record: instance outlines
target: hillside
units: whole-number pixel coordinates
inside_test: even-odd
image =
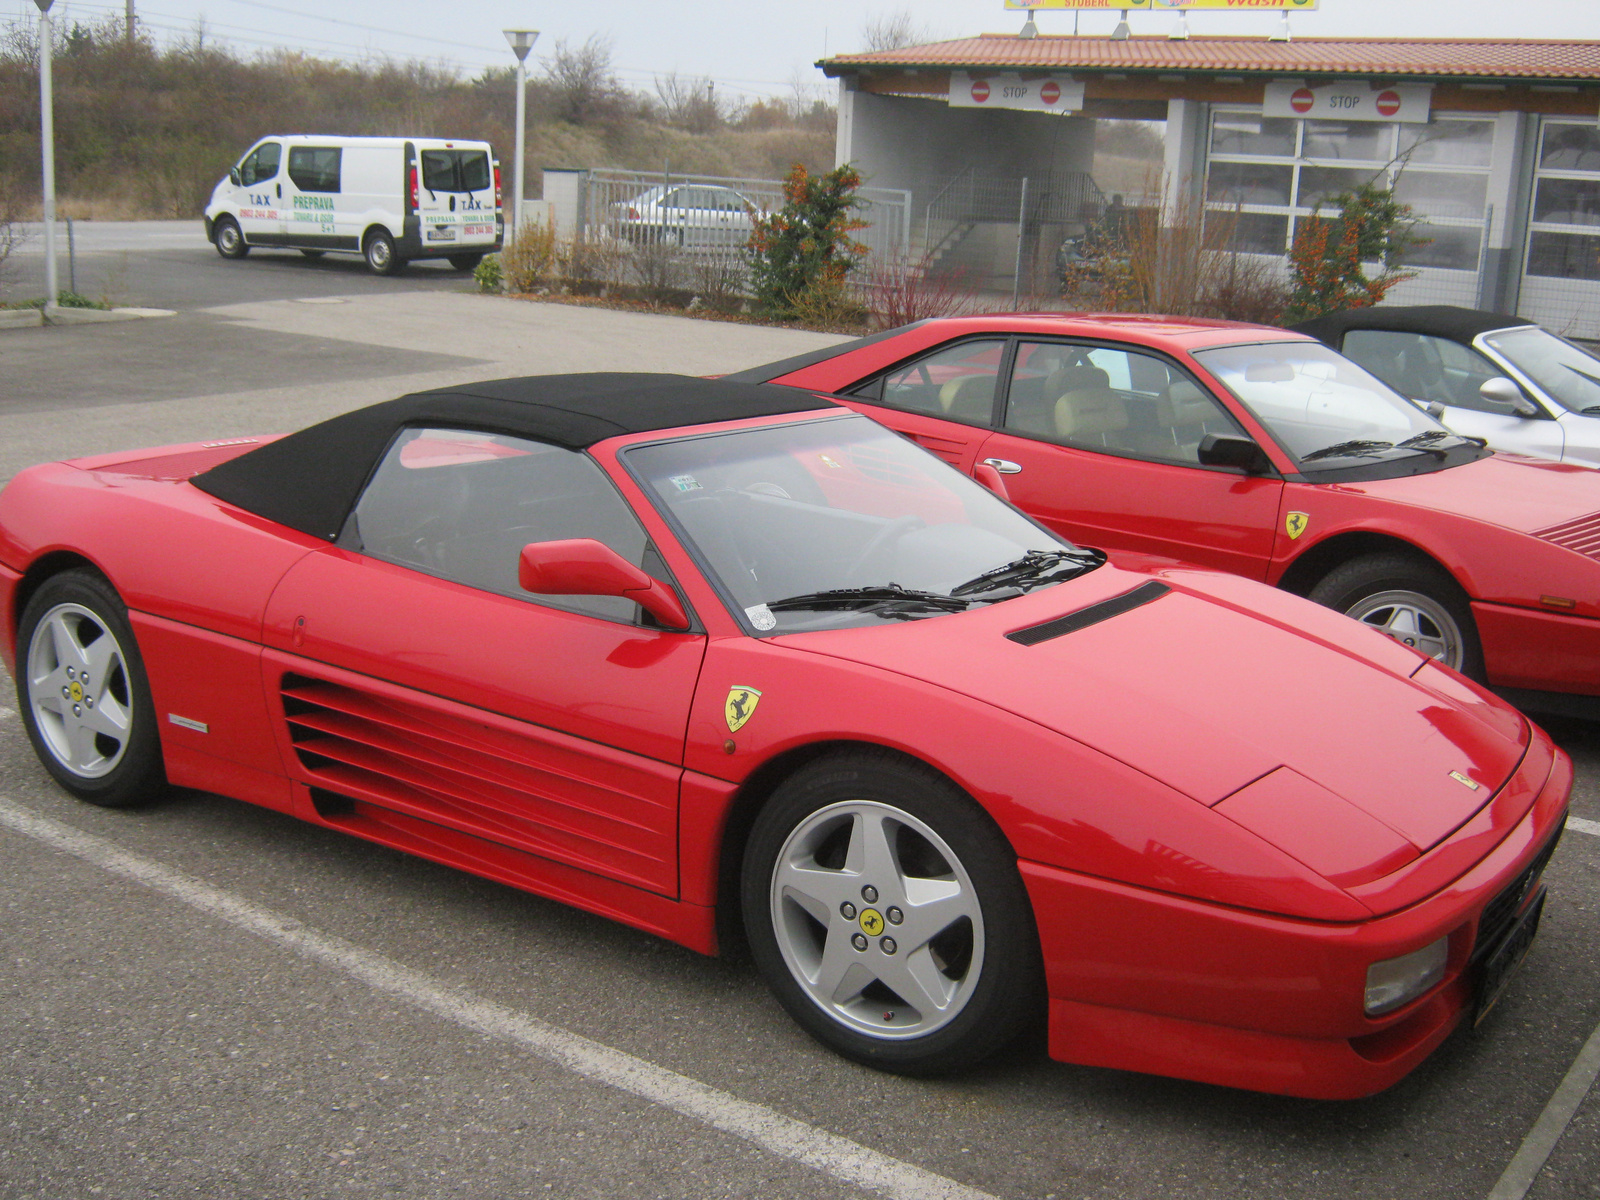
[[[145,39],[123,40],[119,20],[91,28],[76,24],[58,32],[53,61],[58,210],[62,216],[109,219],[198,217],[214,185],[250,144],[264,134],[293,132],[454,137],[490,141],[509,172],[513,149],[516,75],[510,67],[467,80],[441,66],[414,61],[353,65],[284,51],[246,59],[197,35],[182,45],[160,47]],[[542,167],[615,167],[779,179],[795,160],[820,171],[832,167],[834,113],[823,103],[768,100],[737,106],[709,99],[700,81],[659,80],[654,96],[627,90],[611,74],[607,44],[595,38],[577,48],[558,43],[528,87],[527,177],[530,196],[538,196]],[[40,188],[38,50],[35,27],[14,23],[0,39],[0,216],[36,216]]]

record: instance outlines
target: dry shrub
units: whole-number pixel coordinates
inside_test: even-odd
[[[501,254],[501,269],[509,291],[519,293],[530,292],[553,279],[559,259],[558,244],[553,227],[549,224],[526,221],[517,226],[512,242],[503,247]]]
[[[791,300],[788,318],[810,328],[831,331],[857,331],[866,328],[870,314],[866,306],[854,297],[843,279],[824,278],[815,281]]]
[[[1063,291],[1074,303],[1118,311],[1276,323],[1287,309],[1290,291],[1278,259],[1232,250],[1240,218],[1240,211],[1208,207],[1189,198],[1189,187],[1175,190],[1186,198],[1177,202],[1126,209],[1116,228],[1092,231],[1084,240],[1081,260],[1067,270]],[[1171,194],[1154,178],[1144,187],[1147,195]]]
[[[976,311],[980,300],[976,292],[967,286],[964,271],[932,272],[932,255],[925,254],[916,259],[901,256],[873,261],[867,270],[867,278],[861,290],[864,301],[871,312],[874,324],[881,329],[894,328],[934,317],[967,315]]]
[[[690,271],[690,284],[701,305],[714,313],[729,314],[743,310],[749,285],[748,265],[740,258],[718,255],[710,255],[693,259]]]
[[[640,298],[657,307],[670,303],[678,303],[686,290],[689,272],[685,254],[677,245],[662,238],[645,238],[632,246],[628,264],[630,275],[638,287]]]
[[[623,277],[628,249],[613,243],[584,239],[576,239],[561,246],[557,256],[561,284],[570,294],[578,296],[601,296]]]

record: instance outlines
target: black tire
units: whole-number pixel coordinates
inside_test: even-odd
[[[376,229],[368,234],[363,245],[363,254],[369,268],[376,274],[386,276],[397,274],[405,267],[407,261],[398,255],[392,236],[386,230]]]
[[[1481,683],[1487,681],[1481,646],[1468,596],[1449,574],[1430,561],[1403,552],[1383,552],[1347,561],[1332,570],[1310,590],[1309,599],[1355,618],[1425,653]]]
[[[301,249],[300,252],[306,258],[312,260],[318,260],[324,257],[325,251],[317,249]]]
[[[451,255],[447,256],[447,260],[454,269],[460,272],[470,272],[476,269],[484,257],[483,252],[473,252]]]
[[[66,790],[81,800],[108,807],[121,807],[148,801],[159,795],[166,783],[153,703],[144,666],[128,620],[126,607],[110,583],[91,569],[75,569],[53,576],[40,586],[25,607],[19,629],[17,675],[18,706],[31,744],[44,767]]]
[[[1043,1012],[1042,968],[1033,915],[1012,848],[987,814],[968,796],[937,772],[886,753],[866,750],[816,761],[781,784],[755,820],[742,862],[742,908],[752,956],[778,1000],[801,1027],[829,1048],[857,1062],[902,1074],[931,1075],[957,1071],[977,1063],[1039,1025]],[[946,891],[937,904],[912,905],[903,890],[908,878]],[[879,850],[874,867],[858,874],[843,859],[851,843]],[[805,885],[816,893],[802,898],[780,883],[794,861],[806,864]]]
[[[237,223],[230,217],[225,216],[217,219],[214,226],[214,243],[218,254],[226,259],[241,259],[248,255],[251,248],[245,240]]]

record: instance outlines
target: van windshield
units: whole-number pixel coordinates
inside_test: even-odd
[[[432,192],[474,192],[487,189],[492,185],[488,154],[481,150],[451,150],[422,150],[421,155],[421,169],[423,186]]]

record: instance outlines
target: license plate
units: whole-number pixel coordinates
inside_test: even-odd
[[[430,226],[427,230],[427,241],[456,241],[456,229],[452,226]]]
[[[1523,913],[1512,928],[1480,966],[1474,1021],[1474,1025],[1481,1023],[1499,999],[1525,958],[1537,932],[1547,892],[1542,888],[1534,901]]]

